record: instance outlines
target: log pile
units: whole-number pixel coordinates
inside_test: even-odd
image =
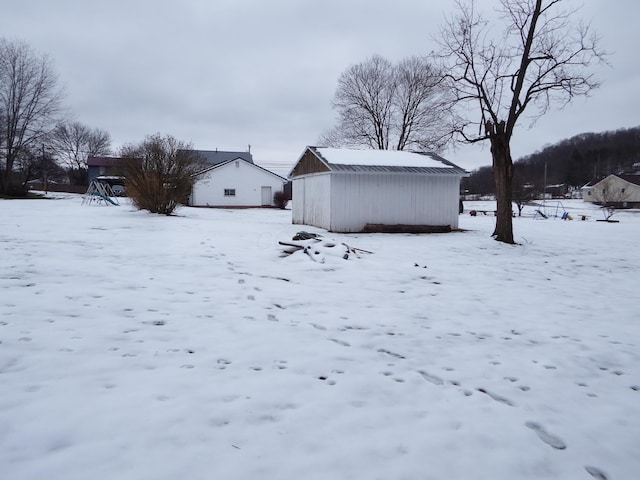
[[[342,242],[337,242],[333,240],[325,238],[319,234],[302,231],[297,233],[290,241],[279,241],[278,244],[284,247],[283,254],[288,255],[301,251],[308,256],[314,261],[320,263],[325,263],[327,256],[334,256],[347,260],[352,257],[361,258],[361,254],[371,254],[372,252],[354,247]]]

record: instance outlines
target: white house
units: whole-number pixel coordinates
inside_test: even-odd
[[[640,208],[640,175],[636,174],[611,174],[603,179],[591,182],[582,187],[582,192],[583,200],[597,204],[614,206],[618,208]]]
[[[283,190],[287,180],[280,176],[242,158],[238,157],[212,166],[198,174],[198,178],[193,187],[189,202],[189,206],[214,207],[249,207],[274,206],[273,197],[275,192]]]
[[[460,179],[469,175],[466,171],[434,153],[420,153],[386,150],[358,150],[312,147],[307,147],[293,168],[289,176],[292,180],[292,207],[293,223],[315,226],[334,232],[392,231],[417,232],[441,232],[458,228]]]

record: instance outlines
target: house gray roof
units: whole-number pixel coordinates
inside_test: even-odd
[[[222,151],[216,150],[212,151],[206,150],[195,150],[196,153],[207,163],[211,165],[215,165],[224,163],[235,159],[240,158],[252,164],[254,163],[251,152],[244,152]]]

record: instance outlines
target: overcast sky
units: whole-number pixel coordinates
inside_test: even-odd
[[[180,0],[112,0],[101,2],[82,0],[23,0],[3,3],[0,14],[0,36],[26,41],[35,51],[50,55],[67,93],[65,102],[77,121],[110,132],[115,148],[158,132],[192,143],[196,149],[246,151],[249,144],[255,161],[280,173],[297,160],[306,145],[315,145],[321,133],[335,124],[336,116],[330,105],[341,72],[377,53],[393,61],[430,52],[435,46],[433,40],[445,15],[454,12],[454,0]],[[638,53],[640,4],[637,0],[585,0],[581,14],[602,36],[602,47],[611,53],[611,68],[597,68],[604,85],[588,99],[577,99],[570,107],[543,116],[531,130],[525,122],[513,138],[512,154],[515,159],[582,132],[595,132],[640,126],[640,57]],[[489,148],[463,147],[445,152],[445,157],[469,170],[491,163]],[[490,12],[498,2],[494,0],[479,0],[480,7]]]

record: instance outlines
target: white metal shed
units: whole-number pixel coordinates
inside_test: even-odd
[[[292,207],[293,223],[314,226],[335,232],[361,232],[366,231],[443,232],[458,228],[460,178],[469,175],[466,171],[434,153],[422,153],[386,150],[358,150],[312,147],[307,147],[293,168],[289,176],[292,181]]]

